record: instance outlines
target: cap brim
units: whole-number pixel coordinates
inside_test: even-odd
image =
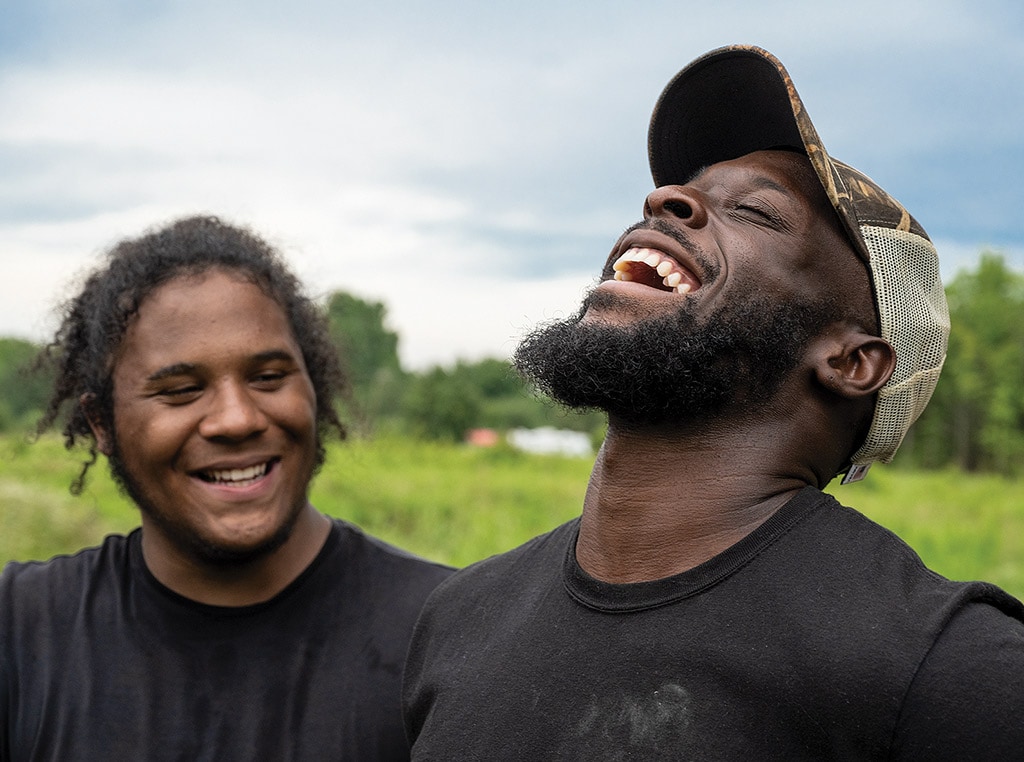
[[[789,148],[803,152],[808,156],[822,185],[861,257],[867,260],[868,255],[860,234],[859,223],[841,172],[828,155],[785,68],[772,54],[758,47],[737,45],[714,50],[695,60],[676,75],[663,91],[652,114],[648,138],[649,161],[655,186],[687,183],[704,168],[719,162],[735,159],[755,151],[778,148]]]
[[[665,88],[654,109],[649,130],[649,152],[652,175],[657,186],[686,183],[700,170],[718,162],[731,160],[755,151],[784,146],[805,151],[804,142],[795,121],[785,81],[768,53],[745,47],[731,47],[709,52],[683,69]]]

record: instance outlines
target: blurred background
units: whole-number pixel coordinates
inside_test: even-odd
[[[316,485],[321,505],[411,547],[461,564],[502,549],[575,514],[603,423],[599,415],[567,415],[533,397],[508,369],[507,358],[526,329],[572,312],[622,230],[638,219],[651,182],[646,161],[646,126],[657,95],[679,68],[711,48],[740,41],[765,46],[786,64],[830,153],[866,172],[909,207],[938,245],[955,322],[949,363],[932,405],[895,461],[839,496],[899,532],[944,574],[995,577],[1023,593],[1024,503],[1024,186],[1024,6],[1010,0],[903,2],[647,2],[348,2],[344,0],[0,0],[0,430],[0,559],[45,556],[137,522],[97,468],[92,496],[70,502],[65,489],[83,456],[62,454],[55,438],[27,448],[23,439],[44,399],[46,379],[18,373],[55,326],[54,308],[110,244],[181,215],[208,213],[251,227],[278,247],[330,313],[335,337],[348,362],[355,395],[344,403],[356,437],[336,454]]]

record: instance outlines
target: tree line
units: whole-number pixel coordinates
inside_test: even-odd
[[[566,411],[532,393],[507,360],[490,358],[473,361],[458,361],[448,367],[437,365],[419,372],[406,371],[401,366],[398,353],[399,335],[387,327],[385,306],[381,302],[369,301],[339,290],[330,295],[326,306],[332,337],[338,349],[350,383],[351,395],[341,402],[350,426],[360,434],[395,433],[426,439],[461,441],[470,429],[485,428],[506,431],[511,429],[552,426],[586,432],[598,441],[603,434],[603,416],[597,412],[581,413]]]
[[[909,434],[901,458],[927,468],[952,464],[968,471],[988,471],[1012,475],[1024,473],[1024,274],[1012,270],[1001,255],[989,252],[982,254],[975,269],[959,273],[946,288],[952,326],[947,360],[931,402]]]
[[[930,405],[908,435],[896,463],[927,468],[954,465],[968,471],[987,471],[1015,475],[1024,474],[1024,273],[1014,271],[1000,254],[982,253],[975,268],[960,272],[946,287],[952,323],[948,360]],[[460,441],[473,428],[509,429],[548,426],[584,431],[598,441],[604,431],[602,414],[567,412],[534,394],[504,359],[489,358],[414,371],[403,370],[398,354],[399,336],[387,326],[386,306],[339,290],[331,294],[325,304],[332,335],[344,363],[350,390],[340,403],[354,435],[398,434],[425,439]],[[41,347],[22,339],[0,338],[0,432],[31,430],[45,403],[51,380],[43,373],[25,373]]]

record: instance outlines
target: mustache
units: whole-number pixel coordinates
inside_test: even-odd
[[[710,281],[717,277],[720,271],[719,264],[706,256],[694,240],[685,229],[674,226],[661,219],[652,217],[638,222],[630,226],[620,235],[619,240],[637,230],[649,230],[657,232],[673,240],[688,252],[703,270],[702,276],[705,280]],[[613,271],[614,257],[609,257],[602,275],[603,280],[611,277]]]
[[[693,251],[696,247],[692,239],[684,229],[673,226],[658,218],[652,217],[652,218],[640,221],[632,225],[625,230],[620,238],[625,236],[637,230],[652,230],[660,233],[674,240],[689,251]]]

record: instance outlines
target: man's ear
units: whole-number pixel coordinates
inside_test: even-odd
[[[112,437],[103,424],[96,405],[96,395],[90,391],[80,396],[79,401],[86,419],[95,439],[99,452],[106,456],[110,456],[113,450],[112,443]]]
[[[845,398],[854,399],[874,394],[889,380],[895,368],[896,354],[891,345],[882,338],[858,331],[848,330],[829,337],[825,342],[815,364],[815,374],[819,383],[830,391]]]

